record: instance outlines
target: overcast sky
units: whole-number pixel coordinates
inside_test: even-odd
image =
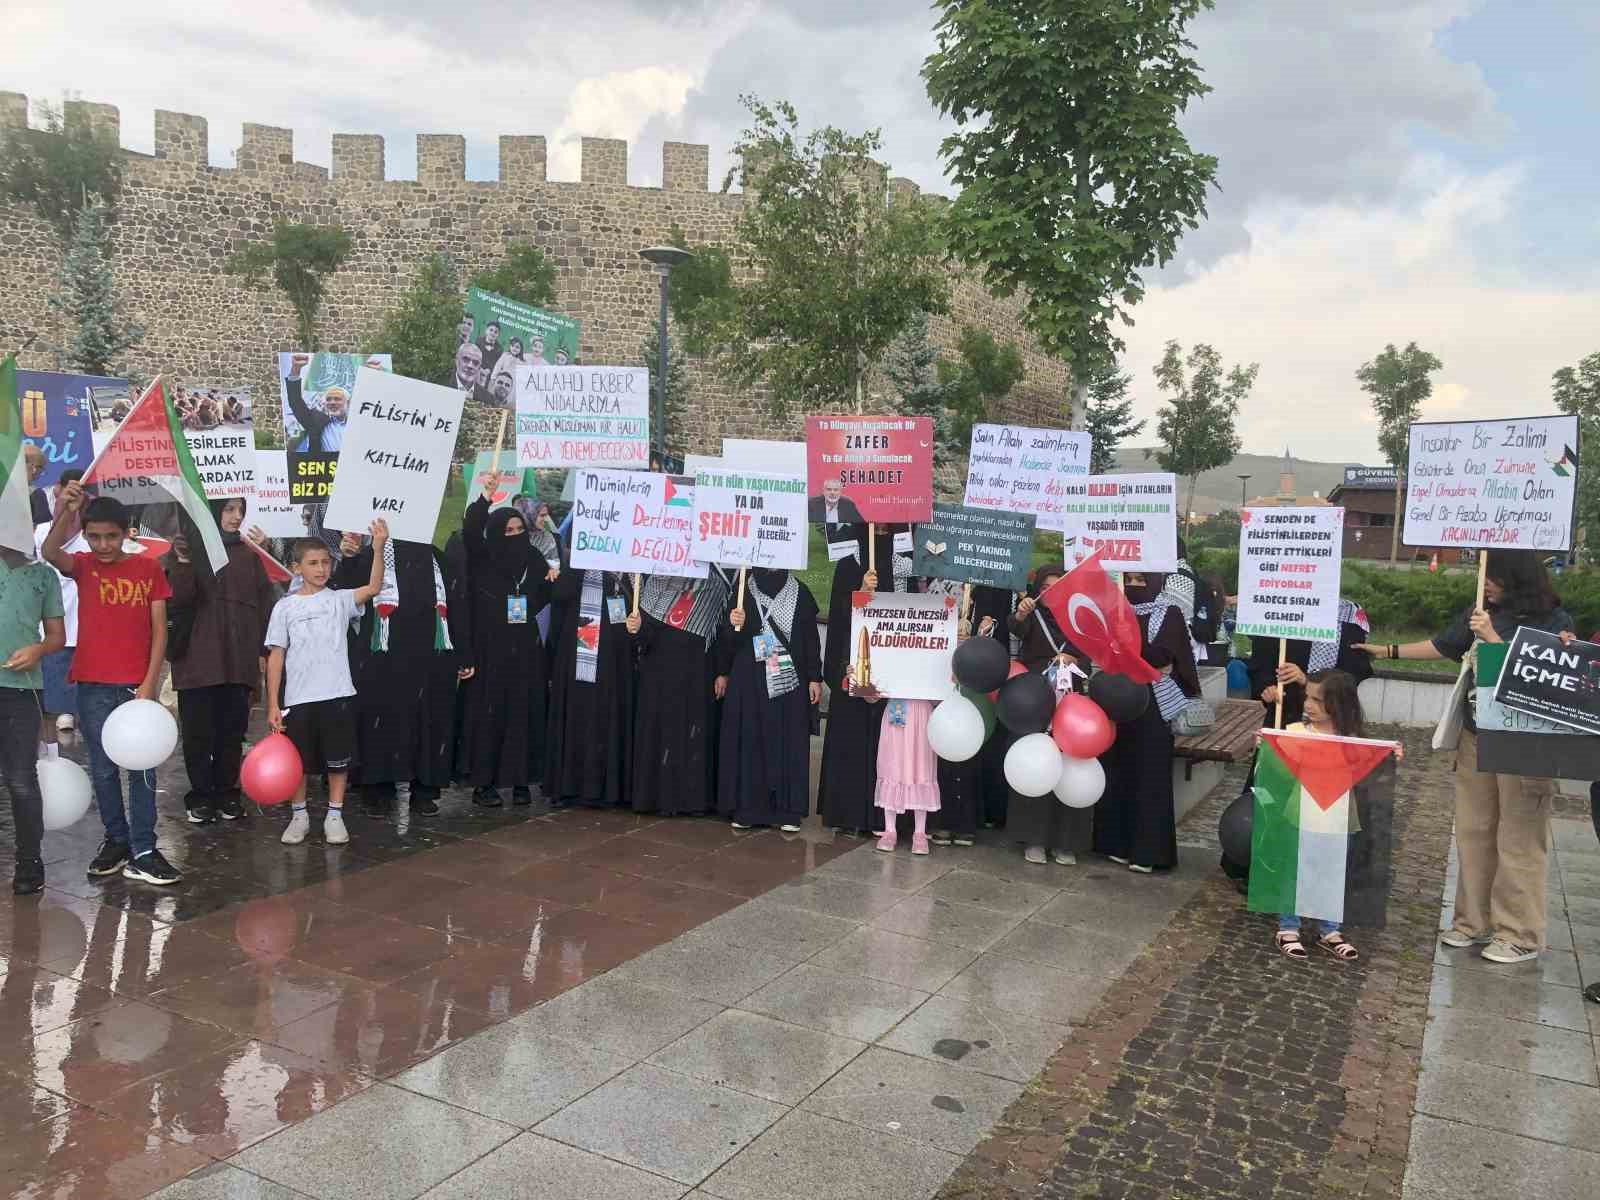
[[[1143,413],[1159,403],[1150,371],[1166,339],[1212,342],[1228,361],[1260,362],[1260,378],[1241,425],[1246,450],[1326,460],[1376,461],[1373,425],[1352,373],[1388,341],[1417,340],[1445,361],[1427,415],[1442,418],[1548,412],[1550,373],[1600,348],[1600,169],[1593,147],[1600,93],[1600,5],[1590,0],[1223,0],[1192,29],[1212,93],[1184,121],[1194,144],[1222,159],[1209,217],[1138,309],[1126,360]],[[535,10],[486,0],[283,0],[268,6],[196,5],[185,0],[82,0],[72,6],[25,1],[7,15],[8,54],[0,88],[58,100],[63,92],[121,107],[124,144],[148,151],[157,106],[207,116],[213,163],[231,166],[242,120],[294,128],[297,158],[327,164],[332,131],[384,133],[390,177],[414,177],[416,132],[465,133],[470,178],[494,178],[499,133],[544,133],[550,140],[552,178],[576,179],[579,135],[629,139],[631,183],[657,185],[662,139],[711,143],[715,184],[742,122],[741,92],[793,100],[806,122],[881,128],[891,171],[946,191],[936,146],[945,129],[928,104],[917,73],[933,42],[925,0],[596,0]]]

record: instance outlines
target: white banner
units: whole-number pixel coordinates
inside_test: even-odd
[[[299,538],[308,534],[303,515],[304,505],[290,503],[286,452],[280,448],[255,451],[256,490],[247,507],[246,527],[257,526],[270,538]]]
[[[1064,562],[1069,568],[1102,548],[1101,563],[1107,570],[1169,572],[1177,567],[1177,525],[1176,476],[1167,473],[1093,475],[1066,485],[1062,516]]]
[[[988,507],[1037,516],[1037,528],[1059,532],[1064,530],[1064,511],[1070,484],[1089,475],[1092,441],[1088,433],[994,424],[980,424],[973,426],[964,505],[974,507]]]
[[[257,486],[251,394],[249,388],[223,388],[196,386],[172,388],[173,402],[207,499],[221,499],[253,496]]]
[[[571,533],[572,539],[571,564],[573,568],[705,578],[707,565],[694,560],[691,553],[692,520],[694,509],[694,479],[647,472],[592,469],[574,471],[575,482]]]
[[[720,471],[702,470],[695,475],[692,553],[697,560],[733,566],[801,570],[807,565],[809,538],[805,474],[770,474],[738,469],[725,469]]]
[[[517,466],[543,468],[574,467],[646,470],[650,461],[650,378],[647,369],[630,367],[524,364],[515,368]]]
[[[879,593],[857,592],[853,594],[850,636],[852,695],[877,695],[885,698],[941,701],[955,694],[952,662],[957,643],[958,606],[955,597],[914,593]]]
[[[357,373],[348,424],[324,524],[328,529],[364,533],[373,519],[383,517],[396,540],[432,544],[443,492],[447,483],[464,397],[459,391],[364,366]]]
[[[1404,542],[1413,547],[1568,550],[1572,543],[1577,471],[1578,427],[1575,415],[1410,425]]]
[[[806,443],[724,437],[722,443],[722,457],[728,465],[777,474],[807,476]]]
[[[1340,638],[1339,605],[1344,509],[1333,505],[1321,507],[1267,507],[1242,509],[1239,556],[1237,632],[1245,635],[1335,642]]]

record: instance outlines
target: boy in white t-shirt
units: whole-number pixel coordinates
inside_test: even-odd
[[[349,667],[347,640],[348,627],[383,584],[383,548],[389,537],[386,523],[380,518],[369,527],[374,549],[369,584],[353,590],[332,590],[326,587],[333,568],[332,554],[320,539],[304,539],[296,544],[294,562],[303,583],[299,591],[280,600],[272,612],[265,641],[269,652],[267,671],[268,721],[273,731],[286,733],[299,751],[304,773],[326,773],[329,805],[323,830],[327,844],[344,844],[350,840],[341,811],[356,740],[353,698],[356,694]],[[303,843],[311,826],[306,808],[306,786],[304,775],[293,801],[292,819],[281,840],[286,845]]]

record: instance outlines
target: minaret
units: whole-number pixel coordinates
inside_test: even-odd
[[[1296,488],[1294,466],[1288,447],[1286,446],[1280,469],[1279,494],[1278,498],[1280,506],[1293,506],[1296,501]]]

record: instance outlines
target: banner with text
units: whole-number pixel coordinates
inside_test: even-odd
[[[292,502],[289,498],[286,452],[282,450],[263,449],[255,451],[255,492],[247,504],[245,527],[257,526],[269,537],[282,539],[306,536],[308,532],[304,516],[305,505]]]
[[[724,466],[700,471],[694,476],[692,555],[701,562],[766,569],[803,570],[807,564],[809,541],[806,482],[802,475],[771,474]]]
[[[475,287],[468,290],[458,336],[455,364],[456,386],[468,400],[498,408],[511,408],[517,366],[548,364],[564,367],[577,359],[579,329],[576,321]]]
[[[1059,532],[1063,530],[1063,511],[1068,481],[1089,475],[1092,442],[1088,433],[980,423],[972,428],[965,505],[1035,514],[1039,528]]]
[[[590,467],[614,470],[646,470],[650,463],[650,375],[645,368],[593,366],[523,366],[516,367],[516,397],[517,465],[532,468]]]
[[[928,520],[932,509],[932,419],[874,416],[810,416],[806,418],[807,473],[810,497],[808,519],[817,524],[910,523]]]
[[[364,366],[358,373],[352,411],[341,454],[341,462],[324,522],[327,528],[363,533],[374,518],[384,518],[395,540],[432,544],[463,406],[461,392]]]
[[[806,443],[758,439],[724,438],[722,440],[722,458],[731,466],[777,474],[806,476],[808,471]]]
[[[516,466],[513,452],[502,451],[497,472],[498,476],[491,497],[491,504],[499,504],[520,494],[537,497],[537,479],[533,472]],[[482,451],[471,461],[462,463],[460,467],[468,504],[482,495],[489,482],[494,456],[492,451]]]
[[[914,574],[1000,588],[1014,593],[1026,589],[1037,517],[1033,513],[1005,512],[986,508],[934,503],[932,519],[914,528]]]
[[[1495,702],[1517,712],[1524,713],[1589,734],[1600,734],[1600,644],[1576,640],[1563,647],[1560,637],[1527,627],[1519,627],[1511,642],[1493,696]]]
[[[1495,700],[1495,693],[1509,658],[1510,643],[1477,643],[1476,666],[1475,720],[1477,725],[1477,770],[1484,772],[1551,778],[1584,779],[1600,778],[1600,739],[1576,728],[1508,707]]]
[[[1240,513],[1237,633],[1253,636],[1337,642],[1340,636],[1339,608],[1344,508],[1334,506],[1244,508]]]
[[[1176,477],[1168,472],[1091,476],[1066,484],[1062,515],[1064,564],[1070,569],[1099,549],[1103,550],[1101,561],[1106,570],[1169,572],[1177,567],[1177,522]]]
[[[197,385],[172,387],[173,402],[208,500],[253,496],[256,489],[256,466],[251,395],[249,388],[225,388]]]
[[[23,439],[43,452],[46,467],[31,486],[45,489],[55,484],[64,470],[85,470],[95,457],[92,432],[97,420],[107,421],[106,430],[126,416],[131,404],[128,381],[107,377],[19,369],[16,373],[18,403],[21,411]]]
[[[292,501],[304,503],[326,500],[330,496],[349,417],[357,372],[364,366],[387,372],[392,368],[391,355],[284,352],[278,355],[280,397]],[[301,380],[299,399],[294,399],[287,382],[293,376]]]
[[[572,568],[704,578],[708,567],[692,557],[695,479],[648,472],[589,469],[574,472],[575,480],[571,533],[572,539],[571,562]]]
[[[952,661],[957,644],[958,608],[956,597],[914,593],[882,593],[856,592],[852,594],[851,639],[851,695],[874,700],[881,698],[941,701],[955,694]]]
[[[1578,462],[1578,424],[1574,415],[1411,425],[1403,542],[1416,547],[1471,547],[1489,549],[1569,550],[1572,543]]]

